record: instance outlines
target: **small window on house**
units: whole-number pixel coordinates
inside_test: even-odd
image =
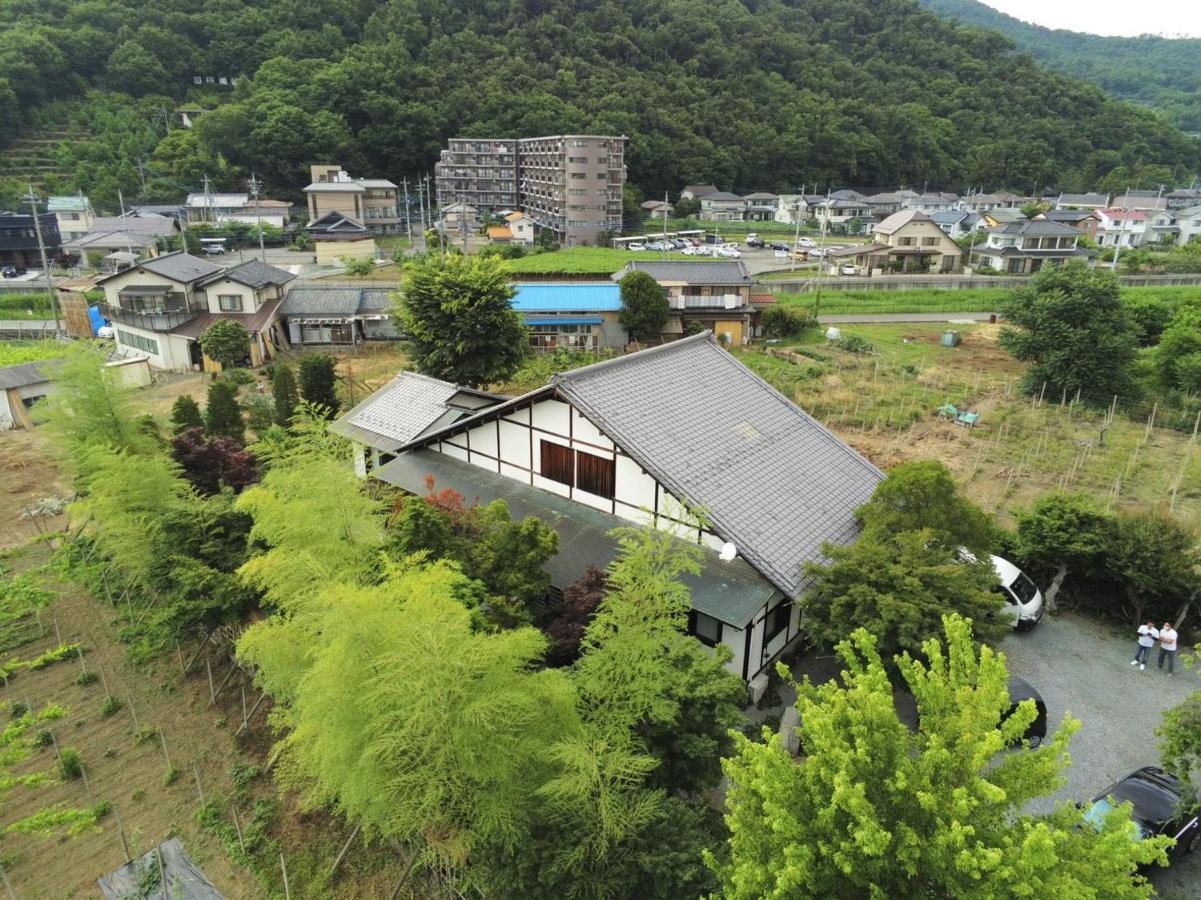
[[[576,485],[579,489],[595,495],[610,499],[614,498],[615,488],[615,460],[603,458],[589,453],[577,451],[576,456],[577,476]]]
[[[243,310],[243,298],[239,295],[218,295],[219,309],[224,312],[239,312]]]
[[[689,612],[688,633],[694,636],[703,644],[712,647],[720,643],[722,636],[722,624],[720,620],[698,611],[693,610]]]
[[[574,483],[574,454],[571,448],[548,441],[541,440],[541,474],[548,479],[570,486]]]
[[[767,613],[765,621],[765,628],[763,642],[764,647],[777,636],[787,629],[791,611],[791,602],[783,601]]]

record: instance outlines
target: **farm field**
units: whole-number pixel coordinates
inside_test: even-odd
[[[1104,412],[1075,402],[1073,397],[1044,397],[1042,402],[1018,392],[1023,367],[997,346],[998,325],[961,326],[962,344],[952,349],[940,345],[945,325],[907,325],[843,326],[842,337],[856,335],[872,343],[873,353],[850,353],[828,344],[822,336],[812,334],[794,348],[738,351],[738,357],[882,468],[917,459],[939,459],[947,465],[970,497],[1005,523],[1040,494],[1062,487],[1090,492],[1106,504],[1119,509],[1170,509],[1182,520],[1201,527],[1201,454],[1191,437],[1193,421],[1170,422],[1161,409],[1152,428],[1146,426],[1151,409],[1119,407],[1107,429]],[[936,411],[946,403],[981,414],[977,425],[969,429],[939,417]]]
[[[574,247],[505,261],[505,267],[516,276],[531,275],[594,275],[599,279],[605,279],[620,269],[628,262],[635,260],[687,260],[693,258],[679,253],[668,253],[652,251],[636,252],[607,248]]]
[[[53,339],[45,340],[22,340],[0,341],[0,367],[9,366],[61,357],[65,354],[68,345]]]

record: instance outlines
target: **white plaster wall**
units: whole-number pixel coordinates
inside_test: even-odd
[[[654,510],[656,481],[643,471],[636,461],[625,455],[618,455],[616,461],[616,486],[615,495],[617,500],[632,507]],[[633,512],[627,509],[620,512],[623,516]]]
[[[152,368],[164,370],[181,371],[190,370],[191,366],[187,339],[137,328],[121,323],[114,323],[114,330],[138,335],[157,342],[158,354],[152,354],[138,347],[133,347],[120,342],[120,335],[117,336],[118,346],[126,357],[145,357]]]
[[[615,446],[614,442],[600,432],[592,422],[573,408],[572,413],[572,440],[584,442],[591,445],[612,450]],[[590,447],[578,446],[577,448],[590,452]],[[607,454],[597,454],[605,456]]]
[[[531,464],[530,453],[530,434],[528,428],[503,419],[500,422],[501,462],[529,469]],[[508,477],[516,477],[520,480],[526,480],[528,476],[524,471],[517,475]]]
[[[566,437],[569,432],[569,419],[572,408],[567,404],[557,400],[545,400],[533,405],[531,409],[534,427]]]
[[[7,391],[0,391],[0,430],[8,430],[14,428],[14,418],[10,408],[9,396]]]
[[[745,649],[745,631],[723,623],[721,643],[729,647],[734,654],[732,659],[726,665],[727,669],[740,677],[742,676],[743,660]]]
[[[221,279],[220,281],[207,285],[204,292],[206,297],[208,311],[212,313],[237,312],[221,310],[218,299],[220,295],[236,295],[242,298],[242,306],[241,313],[248,314],[256,312],[258,308],[254,290],[248,286],[226,279]]]

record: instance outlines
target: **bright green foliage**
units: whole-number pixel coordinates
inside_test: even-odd
[[[139,456],[97,448],[86,457],[90,491],[79,503],[82,513],[92,518],[96,545],[135,584],[146,585],[155,557],[155,544],[163,535],[163,518],[182,510],[192,492],[189,485],[178,475],[178,467],[164,455]]]
[[[336,358],[327,354],[313,354],[302,358],[299,365],[299,378],[300,396],[309,406],[322,408],[326,417],[332,416],[340,408],[335,389],[336,381]]]
[[[1068,718],[1039,749],[997,754],[1018,740],[1037,712],[1027,700],[1012,717],[1001,721],[1010,704],[1004,659],[985,646],[976,652],[968,623],[953,615],[945,619],[946,648],[935,637],[924,643],[925,662],[905,656],[896,662],[916,702],[920,728],[912,733],[897,717],[891,684],[872,635],[861,627],[837,648],[847,667],[842,679],[816,687],[806,681],[797,687],[802,757],[794,761],[776,735],[760,744],[738,736],[738,753],[724,764],[732,785],[727,797],[731,858],[727,865],[712,863],[727,899],[858,897],[885,900],[896,897],[1149,897],[1153,889],[1135,870],[1137,865],[1163,859],[1164,839],[1136,841],[1127,806],[1109,814],[1100,832],[1080,825],[1083,814],[1066,801],[1045,817],[1021,814],[1026,803],[1056,791],[1068,762],[1068,743],[1078,724]]]
[[[238,386],[235,382],[225,379],[218,379],[209,385],[205,415],[205,431],[211,437],[223,436],[231,438],[239,443],[243,443],[245,438],[245,424],[238,400]]]
[[[502,263],[493,257],[433,256],[412,266],[402,294],[397,295],[395,313],[412,339],[413,364],[422,373],[458,384],[476,386],[500,382],[513,375],[528,350],[528,332],[521,315],[509,305],[514,293]]]
[[[1196,580],[1201,558],[1196,535],[1177,520],[1158,513],[1119,514],[1109,529],[1103,555],[1106,568],[1111,577],[1124,589],[1129,606],[1125,611],[1128,618],[1136,626],[1144,622],[1146,613],[1172,619],[1179,603],[1196,589]]]
[[[383,522],[379,504],[362,493],[360,482],[348,465],[317,457],[271,468],[261,483],[242,492],[235,507],[255,520],[249,538],[270,548],[249,559],[240,571],[247,582],[263,591],[265,599],[284,610],[297,612],[329,583],[368,583],[375,575],[378,554],[383,542]]]
[[[290,366],[284,363],[277,363],[274,368],[272,376],[272,390],[276,424],[286,427],[290,424],[299,400],[294,373]]]
[[[670,306],[664,289],[646,272],[635,270],[622,277],[620,287],[622,306],[619,316],[619,321],[636,341],[659,341],[670,317]]]
[[[373,272],[375,265],[373,260],[369,258],[362,258],[344,257],[340,259],[347,275],[359,277],[369,275]]]
[[[105,801],[101,801],[95,807],[85,809],[65,807],[62,803],[49,807],[13,823],[5,828],[5,833],[33,835],[40,837],[51,837],[57,834],[73,837],[90,831],[98,833],[102,830],[98,824]]]
[[[1039,498],[1029,510],[1019,515],[1017,521],[1017,552],[1022,561],[1044,570],[1055,570],[1055,576],[1045,595],[1048,607],[1054,609],[1055,598],[1069,570],[1087,569],[1095,564],[1108,536],[1109,519],[1091,496],[1082,493],[1052,492]]]
[[[1201,691],[1196,691],[1182,702],[1165,713],[1162,726],[1157,730],[1160,737],[1160,756],[1166,769],[1179,777],[1185,785],[1188,802],[1201,808]],[[1201,644],[1194,651],[1201,655]]]
[[[199,405],[191,396],[184,394],[178,397],[173,404],[170,418],[172,429],[172,434],[177,435],[192,428],[203,427],[203,421]]]
[[[1000,615],[1004,602],[993,590],[997,578],[988,557],[973,561],[961,559],[957,548],[945,545],[932,529],[901,531],[891,535],[865,534],[851,546],[825,545],[824,551],[831,561],[827,564],[810,564],[807,569],[817,583],[797,601],[810,634],[826,646],[835,646],[855,623],[867,623],[882,653],[889,656],[902,651],[917,651],[928,638],[937,633],[942,616],[949,610],[968,617],[975,624],[977,635],[983,642],[1001,638],[1011,624]]]
[[[446,563],[429,566],[410,561],[406,567],[393,568],[381,585],[371,588],[334,585],[309,602],[303,615],[252,626],[238,645],[241,656],[259,666],[265,679],[287,702],[276,716],[288,728],[279,777],[302,790],[306,801],[316,806],[334,802],[368,831],[427,848],[438,862],[462,866],[478,839],[515,847],[540,804],[534,791],[548,774],[547,746],[575,729],[572,695],[566,676],[558,670],[530,671],[545,650],[545,639],[530,627],[487,635],[472,631],[469,612],[453,598],[464,577]]]
[[[1044,268],[1035,277],[1032,285],[1018,290],[1004,309],[1007,327],[1001,331],[1000,344],[1017,359],[1032,363],[1022,380],[1027,393],[1047,392],[1048,396],[1075,395],[1078,390],[1087,398],[1104,401],[1116,394],[1126,394],[1132,385],[1128,369],[1135,356],[1135,333],[1119,299],[1119,284],[1113,272],[1088,268],[1077,262],[1058,267]]]
[[[301,401],[294,409],[291,424],[287,429],[280,427],[268,430],[251,447],[256,457],[268,467],[289,465],[295,462],[306,462],[318,459],[349,464],[351,453],[350,442],[330,430],[330,421],[325,407],[320,407]]]
[[[58,438],[60,447],[79,471],[86,472],[83,458],[90,446],[101,445],[118,450],[125,449],[135,453],[150,452],[154,443],[138,428],[134,399],[135,388],[125,385],[116,369],[106,367],[107,351],[95,342],[81,342],[72,346],[61,363],[50,372],[55,388],[48,401],[49,426]]]
[[[979,556],[986,554],[995,540],[995,527],[984,512],[972,502],[961,496],[949,470],[939,461],[919,461],[900,464],[893,468],[875,490],[871,499],[857,510],[856,514],[863,523],[865,536],[888,537],[907,530],[930,529],[943,546],[949,548],[965,547]]]
[[[220,364],[224,371],[242,366],[250,352],[250,335],[241,323],[228,319],[221,319],[211,325],[200,335],[199,342],[204,353],[211,359]]]
[[[1201,308],[1192,304],[1178,308],[1165,329],[1153,354],[1153,359],[1161,381],[1165,387],[1194,393],[1201,390]]]

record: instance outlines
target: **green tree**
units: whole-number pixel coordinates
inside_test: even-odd
[[[1165,387],[1191,392],[1201,391],[1201,308],[1192,304],[1183,306],[1176,311],[1163,331],[1158,344],[1153,353],[1154,364]]]
[[[1157,733],[1161,736],[1160,756],[1166,769],[1176,775],[1185,784],[1187,801],[1195,807],[1201,806],[1201,691],[1195,691],[1182,702],[1165,713],[1162,725]],[[1201,654],[1201,646],[1196,649]]]
[[[1028,393],[1047,392],[1049,396],[1074,395],[1079,391],[1092,398],[1105,398],[1128,393],[1132,384],[1128,369],[1135,356],[1135,335],[1120,302],[1118,280],[1111,272],[1087,268],[1078,262],[1040,270],[1031,286],[1017,290],[1003,311],[1008,324],[999,337],[1002,346],[1015,358],[1032,364],[1022,379]]]
[[[622,306],[619,316],[619,321],[636,341],[659,341],[670,317],[670,306],[664,289],[646,272],[635,270],[622,277],[620,287]]]
[[[51,369],[49,376],[55,387],[47,402],[48,424],[63,451],[82,475],[85,455],[91,447],[99,446],[136,453],[151,453],[156,445],[138,425],[134,396],[136,388],[126,384],[116,369],[107,367],[107,351],[97,342],[79,342],[71,346],[62,361]]]
[[[242,366],[250,351],[250,335],[241,323],[223,318],[210,326],[200,335],[199,342],[205,355],[219,364],[224,371]]]
[[[396,302],[396,314],[412,338],[414,364],[422,373],[459,384],[477,386],[503,381],[512,375],[528,351],[528,331],[522,318],[510,305],[514,292],[501,261],[486,257],[434,256],[412,265],[407,283]]]
[[[306,403],[324,410],[327,416],[333,416],[340,406],[336,393],[336,358],[327,354],[314,354],[301,358],[299,366],[299,378],[300,396]]]
[[[949,470],[939,461],[918,461],[896,465],[877,486],[871,499],[856,511],[867,535],[886,538],[899,532],[923,529],[930,529],[945,547],[952,549],[964,547],[982,558],[996,542],[996,527],[981,509],[961,495]]]
[[[173,403],[170,420],[173,434],[178,435],[189,429],[203,427],[203,420],[199,404],[189,395],[184,394],[179,396]]]
[[[137,96],[150,93],[161,92],[169,79],[167,72],[159,61],[143,46],[135,41],[126,41],[114,50],[108,60],[106,77],[114,89]]]
[[[231,438],[240,443],[244,443],[245,433],[245,424],[237,396],[238,388],[237,384],[226,379],[219,379],[209,384],[205,416],[205,429],[207,434],[212,437],[222,436]]]
[[[1081,493],[1055,492],[1041,496],[1029,510],[1019,514],[1017,521],[1017,552],[1022,561],[1042,569],[1056,572],[1045,594],[1048,609],[1054,612],[1056,598],[1070,570],[1087,571],[1094,566],[1108,539],[1109,519],[1091,496]]]
[[[849,623],[869,622],[882,653],[889,656],[902,651],[916,651],[938,628],[942,617],[948,610],[971,618],[981,641],[999,640],[1011,625],[1001,614],[1004,602],[993,590],[998,581],[989,558],[963,559],[957,547],[945,545],[933,529],[918,529],[886,534],[865,533],[850,546],[826,545],[823,552],[831,561],[827,564],[809,564],[806,569],[816,582],[797,602],[810,634],[827,646],[835,646],[846,634]]]
[[[276,423],[281,426],[287,427],[291,422],[299,399],[295,379],[291,366],[284,363],[276,363],[272,373],[272,393],[273,397]]]
[[[340,260],[347,275],[355,277],[361,277],[369,275],[374,271],[375,265],[374,260],[369,258],[342,257]]]
[[[1082,824],[1082,813],[1065,801],[1047,815],[1024,814],[1026,803],[1054,792],[1068,763],[1068,743],[1079,724],[1067,718],[1042,747],[998,755],[1017,741],[1036,714],[1032,701],[1025,701],[1010,718],[1005,660],[987,647],[975,651],[969,624],[955,615],[945,618],[946,647],[935,637],[924,642],[925,663],[905,654],[896,663],[916,702],[920,728],[913,732],[897,717],[892,685],[873,636],[862,627],[838,645],[847,671],[818,688],[806,681],[797,687],[802,758],[793,760],[776,735],[761,744],[739,736],[737,754],[724,763],[731,785],[726,801],[731,857],[727,865],[711,860],[726,898],[898,897],[1100,896],[1119,898],[1149,898],[1153,889],[1136,867],[1165,857],[1163,839],[1135,840],[1127,805],[1110,812],[1098,830]]]
[[[1108,533],[1102,556],[1107,571],[1124,590],[1129,606],[1120,613],[1136,626],[1146,621],[1145,616],[1150,612],[1177,622],[1176,605],[1184,603],[1193,591],[1201,556],[1198,551],[1196,534],[1174,519],[1158,513],[1118,514]]]

